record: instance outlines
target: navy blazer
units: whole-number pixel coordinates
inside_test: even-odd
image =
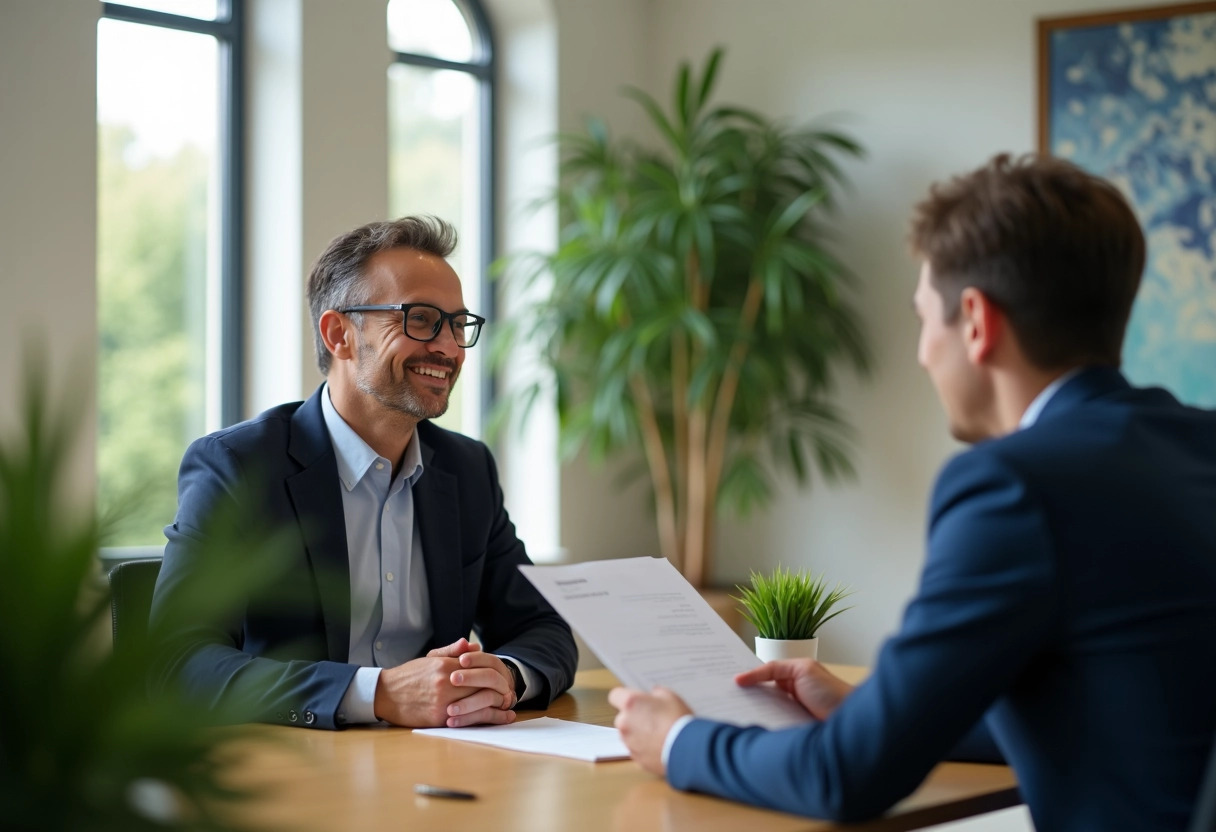
[[[668,777],[673,786],[806,815],[846,820],[874,817],[911,792],[982,715],[1017,776],[1038,832],[1185,829],[1216,728],[1216,414],[1182,406],[1164,390],[1132,388],[1114,369],[1089,369],[1067,382],[1049,402],[1035,425],[1011,435],[978,444],[947,463],[931,496],[927,561],[899,631],[882,649],[872,675],[824,722],[774,732],[694,720],[678,736],[669,758]]]
[[[256,519],[270,530],[287,532],[292,561],[270,596],[251,599],[242,616],[225,627],[196,628],[175,641],[177,648],[157,671],[156,684],[178,679],[188,694],[212,706],[254,701],[257,719],[322,728],[338,728],[337,708],[358,668],[348,663],[351,605],[347,538],[335,453],[321,412],[322,387],[305,402],[280,405],[253,419],[198,439],[185,452],[179,475],[179,505],[175,522],[165,530],[168,541],[153,601],[152,621],[173,603],[175,589],[188,580],[206,537],[209,516],[239,495],[256,500]],[[434,635],[423,651],[454,642],[476,630],[484,649],[516,657],[541,674],[546,689],[529,703],[544,707],[572,685],[578,654],[568,626],[516,568],[530,562],[505,510],[494,461],[486,445],[424,421],[416,427],[425,472],[412,488],[427,577]]]

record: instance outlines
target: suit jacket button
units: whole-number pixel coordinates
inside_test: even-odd
[[[305,724],[312,725],[315,721],[315,714],[310,711],[305,711],[304,720]]]
[[[298,717],[297,712],[293,710],[289,710],[289,720],[293,723],[297,721]]]

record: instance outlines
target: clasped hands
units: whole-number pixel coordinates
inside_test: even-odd
[[[480,646],[463,638],[452,644],[432,650],[425,656],[381,671],[375,692],[374,709],[376,718],[405,727],[461,727],[478,724],[506,724],[514,721],[516,700],[513,675],[499,657],[482,651]]]
[[[676,721],[692,711],[672,690],[656,686],[650,693],[618,686],[609,693],[609,702],[619,710],[614,723],[634,759],[646,770],[659,776],[665,775],[662,752],[667,736]],[[853,690],[853,686],[831,673],[818,662],[810,659],[790,659],[770,662],[735,676],[735,682],[742,686],[751,686],[770,682],[789,695],[817,719],[826,719]]]

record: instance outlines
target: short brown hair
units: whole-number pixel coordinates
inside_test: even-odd
[[[381,251],[397,248],[413,249],[445,258],[451,255],[457,244],[457,233],[452,225],[434,216],[421,215],[370,223],[334,238],[313,265],[307,284],[307,294],[313,326],[318,369],[326,376],[333,360],[320,335],[319,319],[326,310],[364,304],[368,302],[366,286],[363,281],[363,269],[369,259]],[[351,313],[356,326],[361,326],[361,314]]]
[[[1016,158],[1001,153],[980,169],[933,186],[928,197],[916,206],[910,235],[913,252],[928,261],[933,285],[942,296],[948,321],[957,317],[962,289],[971,286],[981,291],[1004,311],[1028,361],[1045,370],[1090,363],[1119,366],[1123,338],[1145,262],[1145,239],[1129,203],[1113,185],[1060,158],[1031,154]]]

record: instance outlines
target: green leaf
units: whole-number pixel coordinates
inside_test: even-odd
[[[825,191],[819,190],[805,192],[791,200],[770,223],[766,231],[766,239],[771,240],[785,236],[799,223],[803,220],[812,207],[823,199]]]
[[[675,112],[679,121],[682,131],[686,132],[691,124],[692,118],[689,97],[689,90],[691,70],[687,62],[683,62],[678,70],[675,99]]]
[[[656,101],[650,96],[641,90],[633,87],[626,87],[623,92],[628,97],[632,99],[642,106],[653,124],[671,144],[673,148],[679,148],[682,144],[681,138],[678,132],[665,115]]]
[[[702,78],[696,101],[696,110],[701,109],[708,100],[713,88],[718,70],[724,55],[724,49],[716,46],[710,53]]]

